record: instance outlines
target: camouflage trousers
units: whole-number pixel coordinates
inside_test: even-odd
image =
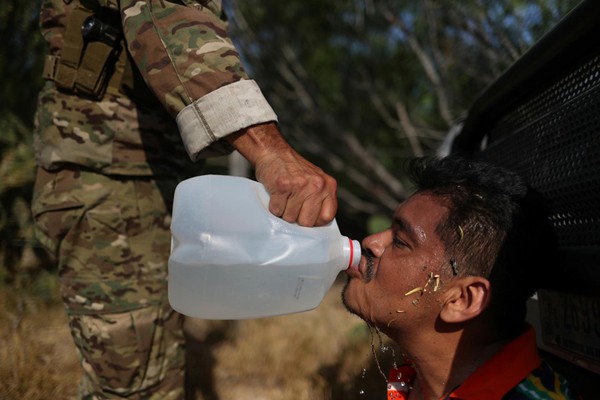
[[[83,399],[182,399],[184,395],[184,339],[182,331],[183,318],[169,307],[166,288],[167,260],[170,248],[170,210],[163,198],[170,198],[175,185],[174,181],[159,182],[146,178],[132,179],[113,178],[87,171],[63,169],[57,172],[49,172],[40,168],[37,175],[32,205],[37,237],[57,259],[61,293],[68,317],[73,338],[81,358],[83,373],[79,389]]]

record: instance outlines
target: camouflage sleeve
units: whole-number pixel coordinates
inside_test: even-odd
[[[247,126],[276,120],[276,116],[254,81],[250,80],[242,67],[239,55],[227,34],[225,22],[221,20],[221,2],[214,0],[202,7],[197,1],[133,0],[121,0],[120,5],[125,35],[129,50],[138,68],[157,97],[172,115],[176,115],[179,128],[188,153],[194,159],[210,154],[209,146],[219,152],[218,140]]]

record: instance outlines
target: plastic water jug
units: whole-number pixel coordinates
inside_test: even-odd
[[[319,305],[340,271],[357,266],[360,260],[360,243],[341,235],[335,220],[323,227],[304,227],[284,221],[268,211],[269,196],[262,184],[246,178],[216,175],[205,175],[183,181],[176,187],[171,225],[172,249],[169,259],[169,274],[168,289],[170,305],[177,311],[188,316],[206,319],[241,319],[274,316],[311,310]]]

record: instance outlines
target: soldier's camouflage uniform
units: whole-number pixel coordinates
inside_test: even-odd
[[[123,39],[119,44],[129,57],[130,79],[110,80],[118,75],[116,64],[125,59],[116,57],[107,78],[109,88],[93,97],[73,84],[66,88],[58,75],[72,67],[65,60],[72,55],[72,46],[65,33],[72,18],[82,6],[78,0],[43,0],[39,24],[50,49],[44,74],[49,79],[40,94],[36,120],[35,147],[38,170],[32,206],[38,237],[58,261],[61,290],[73,337],[81,357],[84,372],[80,387],[81,398],[183,399],[184,366],[182,318],[169,307],[166,292],[167,260],[170,247],[170,210],[173,190],[179,180],[198,172],[201,158],[231,151],[220,139],[247,126],[277,120],[255,83],[246,76],[237,53],[226,33],[219,1],[115,0],[81,1],[95,13],[116,17],[122,27]],[[79,65],[75,81],[84,76]],[[85,49],[79,57],[83,60],[87,55]]]

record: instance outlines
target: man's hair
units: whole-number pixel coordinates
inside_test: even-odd
[[[507,336],[514,336],[523,328],[527,299],[533,295],[538,287],[546,285],[553,270],[556,258],[551,254],[556,248],[549,222],[539,195],[516,174],[504,168],[451,156],[443,158],[419,158],[411,160],[408,165],[409,176],[416,185],[416,190],[420,192],[426,191],[439,197],[449,209],[448,217],[438,225],[437,232],[446,247],[448,273],[455,276],[483,276],[491,282],[492,298],[488,312],[496,323],[496,328]]]

